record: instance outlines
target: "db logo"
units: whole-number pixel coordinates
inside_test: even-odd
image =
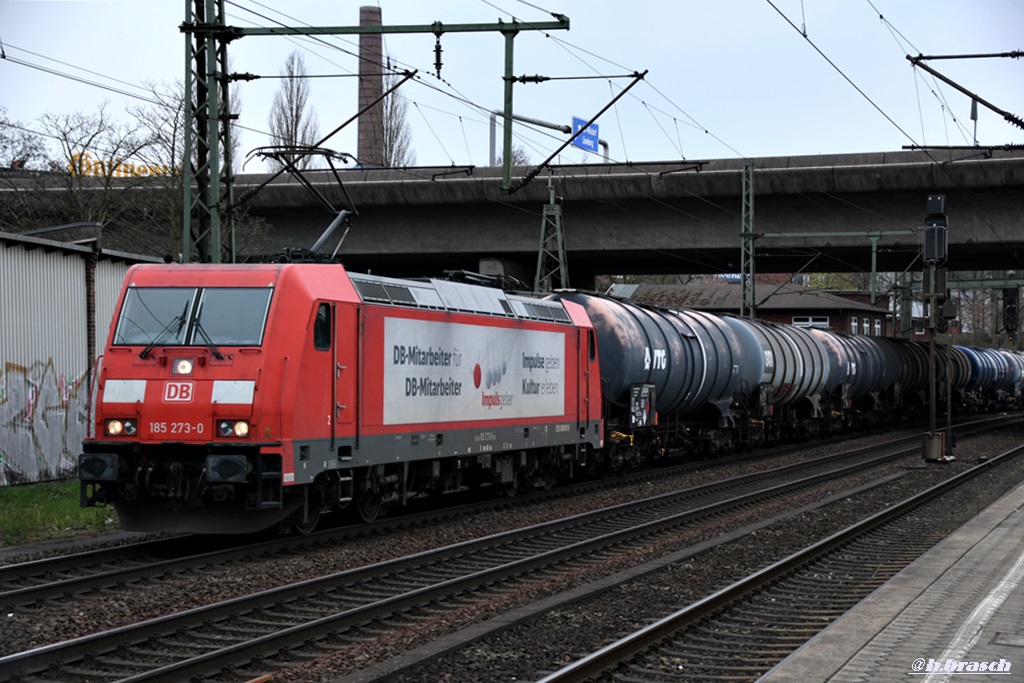
[[[163,399],[164,402],[191,402],[193,399],[193,382],[173,382],[169,381],[165,383]]]

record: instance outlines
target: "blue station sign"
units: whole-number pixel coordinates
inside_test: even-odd
[[[585,127],[587,128],[572,141],[571,145],[598,154],[599,138],[598,126],[595,122],[587,126],[588,120],[576,117],[572,117],[572,130],[573,134],[577,133],[581,129]]]

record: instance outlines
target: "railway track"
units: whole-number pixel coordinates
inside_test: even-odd
[[[329,547],[350,542],[354,537],[385,533],[490,509],[501,509],[523,505],[538,505],[552,499],[629,482],[632,478],[669,477],[694,468],[693,463],[669,468],[655,469],[613,480],[588,482],[552,491],[534,491],[531,495],[446,506],[403,514],[370,524],[344,525],[328,528],[314,534],[252,541],[233,537],[192,535],[154,539],[0,566],[0,605],[8,609],[35,604],[182,572],[206,569],[235,562],[252,562],[264,557],[303,553],[319,547]],[[425,506],[417,505],[413,508],[419,510]]]
[[[657,477],[671,477],[699,468],[707,468],[709,464],[692,462],[668,467],[653,467],[609,480],[585,482],[549,491],[532,491],[531,495],[508,499],[497,499],[408,513],[371,524],[330,528],[308,536],[249,541],[226,537],[187,536],[155,539],[0,566],[0,606],[9,610],[22,606],[38,604],[169,575],[211,568],[236,562],[252,562],[264,557],[304,553],[317,548],[334,546],[350,542],[355,535],[380,534],[490,509],[505,509],[512,506],[539,505],[554,499]],[[716,460],[712,466],[730,465],[753,459],[764,459],[788,449],[779,448]],[[977,421],[963,428],[984,428],[985,421]],[[903,437],[908,442],[917,437]]]
[[[394,623],[404,623],[410,632],[439,621],[459,621],[510,606],[516,602],[618,569],[636,558],[694,541],[714,529],[823,497],[840,477],[865,477],[866,470],[919,452],[919,437],[906,438],[913,445],[885,444],[882,456],[863,449],[590,513],[273,589],[173,615],[0,658],[0,670],[14,672],[24,681],[119,680],[132,670],[131,680],[176,681],[228,670],[227,681],[293,665],[302,659],[356,651],[367,641],[401,637],[392,633]],[[374,625],[387,623],[383,633]]]
[[[541,683],[562,683],[611,680],[638,683],[686,680],[720,680],[753,681],[921,555],[962,523],[962,514],[953,514],[958,504],[951,501],[964,486],[1002,466],[1012,464],[1019,466],[1024,447],[1020,445],[783,559],[731,585],[550,674],[540,678]]]

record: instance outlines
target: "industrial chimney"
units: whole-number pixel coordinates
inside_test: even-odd
[[[361,33],[359,40],[359,57],[358,104],[360,112],[371,103],[380,98],[383,92],[383,57],[381,33]],[[380,101],[360,116],[358,123],[358,143],[357,156],[361,163],[369,165],[383,165],[383,104]],[[360,10],[360,27],[381,26],[381,8],[374,6],[362,6]]]

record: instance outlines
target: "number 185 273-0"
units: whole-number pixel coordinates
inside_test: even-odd
[[[202,422],[197,423],[183,422],[150,422],[150,433],[155,434],[186,435],[191,434],[203,434],[205,428]]]

